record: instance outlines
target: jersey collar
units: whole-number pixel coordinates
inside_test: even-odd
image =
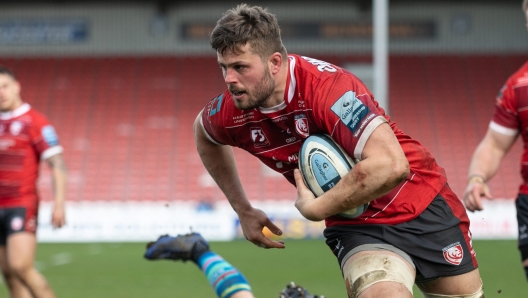
[[[0,120],[9,120],[20,116],[28,112],[31,108],[31,106],[27,103],[23,103],[22,105],[15,109],[11,111],[5,112],[0,112]]]

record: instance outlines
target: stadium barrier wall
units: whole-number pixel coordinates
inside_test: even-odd
[[[228,241],[244,238],[236,215],[227,202],[219,202],[212,206],[205,206],[190,202],[132,202],[93,201],[89,202],[68,202],[66,206],[67,216],[67,225],[61,229],[52,229],[50,222],[53,203],[47,202],[42,202],[39,217],[39,225],[37,234],[39,242],[139,242],[156,240],[158,236],[165,234],[175,235],[188,233],[192,230],[202,233],[205,238],[212,241]],[[484,201],[484,211],[474,213],[468,212],[471,222],[471,231],[474,239],[516,239],[517,235],[514,201],[510,200]],[[304,219],[289,201],[254,202],[255,207],[263,210],[284,231],[284,238],[291,239],[306,239],[323,238],[324,222],[312,222]],[[264,232],[272,238],[279,239],[266,231]]]

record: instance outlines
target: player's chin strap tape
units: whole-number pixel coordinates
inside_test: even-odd
[[[482,285],[481,285],[478,291],[472,294],[458,295],[448,295],[434,294],[426,293],[422,292],[424,298],[484,298],[484,293]]]
[[[415,278],[414,273],[410,271],[406,263],[398,257],[390,255],[366,255],[356,259],[350,264],[345,267],[343,273],[347,284],[349,284],[349,297],[356,298],[366,289],[374,284],[387,281],[400,283],[408,289],[410,293],[413,293],[413,287]]]

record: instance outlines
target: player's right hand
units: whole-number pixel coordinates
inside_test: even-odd
[[[492,199],[493,197],[488,187],[483,179],[473,179],[469,181],[464,193],[463,200],[465,207],[471,212],[475,211],[479,211],[483,210],[482,200],[483,198]]]
[[[52,214],[52,218],[51,221],[53,229],[55,229],[60,228],[66,224],[65,213],[64,206],[61,204],[56,204],[54,207]]]
[[[276,226],[261,209],[253,208],[251,207],[250,209],[244,210],[238,212],[240,223],[243,233],[246,239],[254,244],[259,247],[267,249],[274,248],[278,248],[282,249],[286,247],[285,246],[283,241],[273,241],[265,236],[262,231],[265,226],[274,234],[279,236],[282,235],[281,229]]]

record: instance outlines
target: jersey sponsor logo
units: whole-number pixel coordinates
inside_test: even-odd
[[[463,259],[463,250],[461,245],[460,242],[456,242],[442,249],[443,251],[443,255],[446,261],[454,265],[460,265]]]
[[[299,108],[304,108],[305,106],[305,101],[303,100],[298,100],[298,104]],[[300,94],[299,92],[299,96],[300,98]]]
[[[10,125],[9,130],[12,135],[19,135],[23,127],[23,124],[19,121],[13,121]]]
[[[255,117],[253,112],[251,112],[249,113],[233,117],[233,123],[237,124],[243,122],[245,122],[254,118]]]
[[[502,100],[503,94],[507,87],[505,84],[499,91],[499,93],[497,95],[497,103],[500,104]]]
[[[291,143],[296,141],[298,139],[295,137],[289,137],[291,138],[287,138],[286,141],[287,144]]]
[[[337,71],[337,69],[330,64],[330,63],[316,59],[304,56],[300,56],[311,64],[317,66],[317,68],[320,72],[327,71],[332,73]]]
[[[54,126],[48,125],[46,126],[45,126],[41,129],[41,133],[45,142],[50,146],[55,146],[59,144],[59,141],[58,136],[55,131],[53,127]]]
[[[13,231],[18,231],[22,229],[23,227],[24,222],[22,217],[17,217],[19,216],[12,218],[11,223],[10,221],[10,226]]]
[[[8,148],[15,145],[16,144],[15,140],[11,139],[1,139],[0,142],[0,150],[8,150]]]
[[[209,116],[213,116],[215,114],[220,111],[223,98],[223,94],[221,94],[221,95],[215,98],[211,101],[209,112]]]
[[[309,135],[309,130],[307,117],[303,114],[298,114],[300,115],[295,115],[294,120],[295,118],[295,124],[296,132],[304,138],[307,138]]]
[[[269,140],[266,137],[263,131],[260,127],[253,127],[255,128],[250,128],[251,136],[251,138],[256,148],[269,146],[270,144]]]
[[[293,163],[299,162],[298,161],[298,155],[296,152],[295,154],[288,156],[288,162]]]
[[[275,123],[285,121],[289,118],[286,116],[280,116],[276,118],[271,119],[273,120],[271,121]]]
[[[37,227],[37,220],[35,216],[31,216],[28,220],[26,224],[26,229],[30,231],[35,231]]]
[[[370,111],[367,106],[364,105],[358,97],[357,99],[356,93],[352,91],[347,91],[332,105],[331,109],[350,130],[355,133],[358,129],[362,120],[368,115]]]

